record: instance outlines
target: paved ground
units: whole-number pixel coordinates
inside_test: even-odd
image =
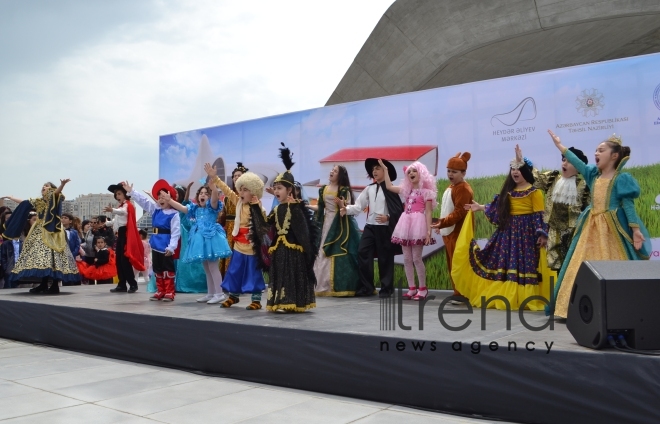
[[[111,423],[131,424],[150,423],[283,423],[381,423],[432,424],[487,423],[491,421],[427,412],[390,405],[225,379],[81,354],[67,351],[0,339],[0,423],[86,423],[102,424]]]

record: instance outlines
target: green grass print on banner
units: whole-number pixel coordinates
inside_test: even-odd
[[[653,238],[660,237],[660,211],[651,209],[651,205],[655,205],[655,199],[660,193],[660,164],[653,165],[624,168],[624,172],[629,172],[639,183],[641,190],[641,195],[635,202],[637,213]],[[427,285],[430,289],[450,290],[451,286],[444,247],[427,257],[424,261],[426,267]],[[503,174],[489,177],[465,178],[473,189],[475,200],[481,204],[491,203],[495,194],[498,194],[507,175]],[[492,224],[488,222],[483,213],[476,213],[475,235],[477,239],[488,239],[492,234],[495,228]],[[396,287],[400,284],[407,288],[407,281],[402,265],[395,265],[394,281]],[[448,180],[440,178],[437,182],[438,192],[438,204],[441,203],[442,195],[449,184]],[[375,281],[379,281],[377,263],[375,263]],[[434,218],[439,217],[440,211],[439,206],[433,213]]]

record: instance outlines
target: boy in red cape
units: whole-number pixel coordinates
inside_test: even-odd
[[[178,257],[180,240],[180,219],[178,211],[172,208],[164,194],[168,193],[171,199],[177,200],[177,191],[162,178],[153,185],[152,192],[153,200],[147,196],[133,189],[127,182],[122,183],[123,187],[133,199],[137,203],[147,212],[151,214],[154,233],[149,241],[152,251],[152,268],[156,278],[157,292],[149,299],[156,301],[160,300],[167,301],[173,301],[175,296],[175,274],[174,259]]]
[[[108,187],[108,191],[114,194],[114,198],[119,202],[119,206],[115,208],[108,206],[104,208],[104,212],[111,212],[114,219],[105,225],[112,225],[114,231],[117,235],[116,244],[116,266],[118,279],[119,279],[117,287],[109,290],[114,293],[134,293],[138,290],[138,286],[133,269],[134,268],[140,271],[144,271],[144,250],[138,230],[135,209],[130,200],[131,197],[121,184],[113,184]]]

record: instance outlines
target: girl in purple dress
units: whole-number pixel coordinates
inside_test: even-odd
[[[486,298],[486,307],[501,309],[517,309],[521,307],[533,310],[543,310],[546,303],[535,296],[549,297],[549,290],[545,285],[545,281],[539,278],[539,267],[540,251],[547,243],[547,225],[544,221],[544,201],[543,194],[533,186],[532,162],[522,156],[520,149],[516,145],[516,158],[510,164],[510,170],[500,192],[489,205],[483,205],[473,202],[464,207],[470,211],[458,239],[454,257],[451,275],[455,282],[457,290],[465,296],[473,306],[482,307],[482,298]],[[472,212],[484,211],[487,219],[498,227],[482,250],[473,238],[473,221]]]
[[[406,176],[400,186],[394,186],[386,173],[385,180],[387,189],[398,194],[405,199],[404,212],[401,216],[392,234],[391,242],[402,246],[404,261],[404,267],[410,291],[403,295],[403,299],[411,299],[418,300],[426,298],[428,291],[426,284],[426,272],[422,257],[423,246],[436,243],[431,234],[432,212],[437,205],[437,188],[435,179],[429,172],[425,165],[420,162],[415,162],[404,169]],[[414,275],[416,269],[419,282],[419,289],[416,288]],[[384,164],[379,160],[380,166],[384,168]]]

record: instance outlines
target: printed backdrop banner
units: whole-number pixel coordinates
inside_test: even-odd
[[[195,181],[196,187],[204,177],[203,164],[209,161],[217,166],[220,176],[228,181],[238,160],[269,183],[284,169],[277,155],[280,143],[285,143],[294,153],[295,165],[292,172],[312,202],[317,198],[319,185],[327,182],[328,174],[334,164],[340,163],[346,165],[356,194],[369,183],[363,163],[366,157],[382,157],[393,161],[402,178],[402,167],[416,160],[422,161],[439,180],[439,197],[446,187],[445,166],[448,158],[460,151],[472,152],[467,177],[479,195],[479,183],[500,176],[490,193],[475,200],[481,203],[490,202],[507,172],[517,143],[538,169],[558,169],[562,159],[546,130],[551,129],[561,137],[563,144],[583,150],[593,164],[596,146],[615,132],[633,150],[627,168],[640,181],[642,196],[635,205],[654,238],[654,258],[659,259],[660,232],[660,54],[648,55],[385,97],[325,107],[248,121],[160,136],[160,177],[182,185]],[[272,198],[263,198],[267,208]]]

